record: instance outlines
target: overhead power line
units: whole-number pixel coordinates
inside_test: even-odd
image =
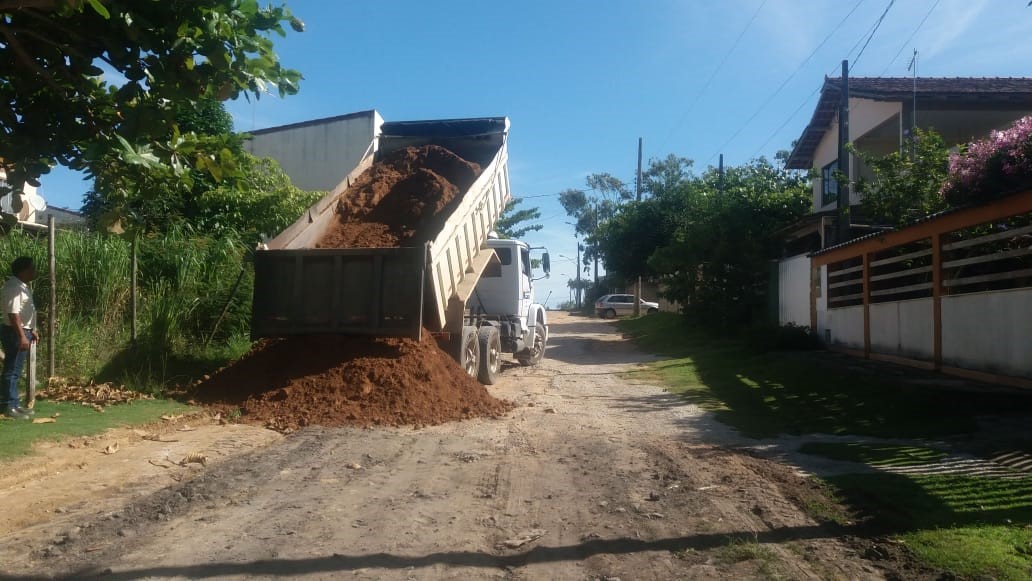
[[[721,60],[704,83],[702,87],[690,103],[688,107],[678,120],[671,128],[667,135],[660,146],[660,150],[665,146],[671,137],[679,128],[683,123],[685,119],[698,103],[735,50],[739,45],[745,35],[757,18],[760,12],[769,0],[763,0],[741,31]]]
[[[884,11],[878,19],[859,52],[853,59],[849,67],[850,73],[861,57],[868,46],[890,10],[894,4],[896,0],[889,0],[889,1]]]
[[[756,118],[781,92],[788,84],[813,58],[822,47],[828,42],[856,11],[865,0],[858,0],[853,7],[828,34],[775,90],[773,93],[768,96],[752,114],[718,149],[707,161],[708,163],[722,151],[747,127],[753,122]]]
[[[883,77],[896,61],[902,53],[904,49],[908,46],[929,18],[938,5],[940,4],[941,0],[935,0],[917,26],[905,41],[901,44],[899,49],[892,59],[879,75]]]

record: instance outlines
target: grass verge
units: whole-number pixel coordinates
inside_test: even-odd
[[[719,420],[754,438],[791,434],[826,433],[895,438],[928,438],[975,432],[979,415],[1030,413],[1032,398],[1020,395],[958,392],[908,384],[898,375],[872,373],[819,355],[754,352],[743,341],[714,338],[675,315],[661,314],[617,323],[644,349],[668,357],[639,373],[715,414]],[[844,508],[882,534],[889,534],[901,541],[926,565],[964,577],[1007,579],[1032,579],[1032,477],[1008,479],[947,474],[911,475],[878,472],[827,477],[828,502],[805,507],[810,512],[826,512],[831,505]],[[801,451],[879,468],[933,464],[947,455],[942,451],[920,446],[877,445],[854,443],[809,443]],[[738,555],[738,549],[729,549],[729,556]]]
[[[191,408],[187,405],[167,400],[143,400],[109,407],[102,413],[78,404],[38,401],[36,407],[37,417],[42,418],[60,414],[55,423],[35,424],[22,420],[0,420],[0,461],[30,454],[36,443],[47,441],[56,441],[71,437],[89,436],[100,433],[108,429],[155,422],[162,414],[181,413]]]
[[[1032,478],[1008,479],[945,475],[904,475],[876,473],[840,475],[825,480],[837,490],[838,496],[859,515],[873,525],[893,532],[922,562],[961,576],[1015,580],[1032,578],[1032,486]]]
[[[805,353],[758,353],[747,348],[743,341],[715,338],[688,324],[684,317],[666,313],[621,321],[619,327],[645,349],[670,358],[651,364],[640,375],[661,381],[670,390],[714,413],[718,420],[733,426],[746,435],[759,438],[786,434],[827,433],[899,438],[932,437],[971,432],[976,429],[976,416],[1032,409],[1032,397],[998,394],[988,398],[981,394],[939,390],[931,386],[913,386],[894,376],[861,373],[839,362]]]

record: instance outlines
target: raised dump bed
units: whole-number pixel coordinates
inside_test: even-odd
[[[484,269],[496,253],[486,249],[489,232],[510,199],[506,143],[509,125],[508,118],[471,119],[383,123],[381,136],[368,145],[367,154],[335,189],[316,203],[301,218],[256,253],[252,330],[253,338],[322,333],[355,334],[420,338],[421,330],[462,332],[465,305]],[[348,204],[369,182],[369,175],[384,163],[430,145],[434,155],[439,147],[478,167],[466,180],[453,177],[457,190],[430,219],[413,222],[395,233],[392,222],[404,206],[363,214],[371,228],[354,228],[362,219],[342,225],[341,200]],[[391,247],[325,247],[356,244],[365,241]]]

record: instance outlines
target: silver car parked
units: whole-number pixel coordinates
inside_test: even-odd
[[[619,316],[626,316],[634,314],[634,306],[635,296],[632,294],[611,294],[603,296],[596,301],[595,308],[596,314],[602,318],[610,319]],[[659,311],[659,307],[658,303],[647,301],[641,298],[641,312],[644,314],[651,314]]]

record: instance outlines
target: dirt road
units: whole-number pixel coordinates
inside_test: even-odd
[[[233,454],[150,491],[141,485],[61,514],[60,524],[8,531],[0,537],[0,579],[28,579],[63,575],[120,579],[153,578],[270,578],[289,575],[307,578],[408,579],[670,579],[727,577],[878,578],[879,570],[803,513],[808,486],[790,468],[721,447],[723,428],[656,387],[631,383],[619,374],[647,360],[607,322],[557,316],[545,361],[537,368],[510,367],[493,393],[518,403],[516,410],[500,420],[476,420],[422,429],[306,429],[285,438],[267,438],[263,446]]]

